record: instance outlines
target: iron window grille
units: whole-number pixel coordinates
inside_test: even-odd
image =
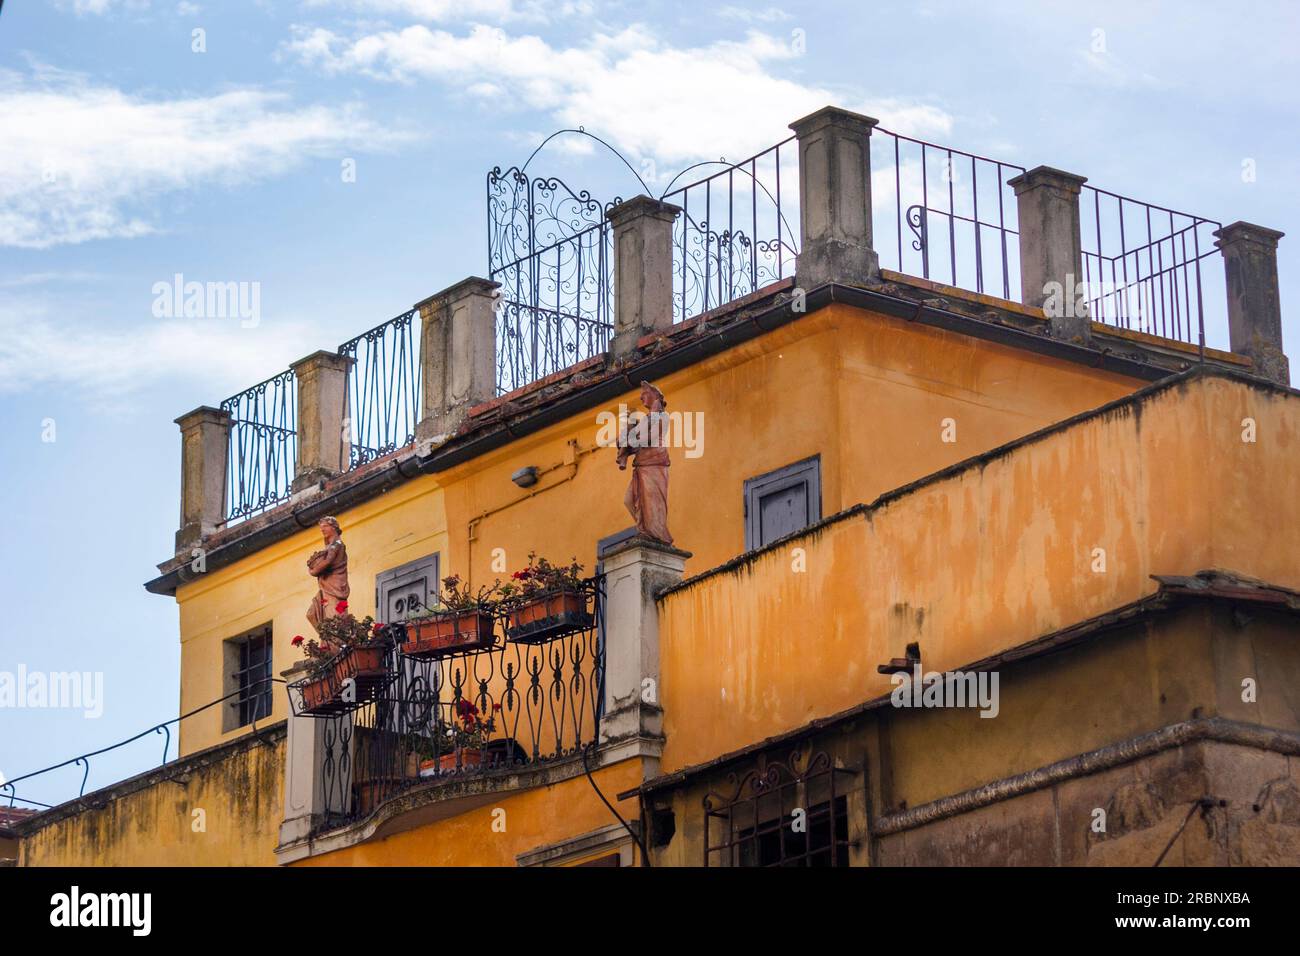
[[[729,794],[710,791],[704,798],[705,820],[704,865],[742,867],[847,867],[849,863],[848,804],[850,783],[843,778],[855,774],[851,768],[837,767],[825,752],[801,754],[796,750],[785,763],[760,755],[755,766],[743,775],[728,774]]]
[[[272,631],[268,628],[241,641],[239,645],[239,668],[233,676],[239,690],[239,695],[234,702],[238,709],[239,719],[238,726],[245,726],[270,715],[272,706]]]

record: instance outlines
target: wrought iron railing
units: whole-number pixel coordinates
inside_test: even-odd
[[[1022,301],[1017,201],[1006,180],[1026,171],[1023,167],[912,138],[876,126],[872,134],[873,242],[883,267],[1014,301]],[[1217,250],[1212,235],[1220,223],[1084,185],[1080,199],[1083,274],[1073,279],[1084,287],[1084,304],[1093,321],[1205,346],[1207,310],[1211,313],[1213,344],[1226,348],[1219,334],[1226,321],[1214,322],[1224,298],[1217,270],[1201,271],[1200,262]],[[1062,286],[1060,308],[1077,308],[1078,290]]]
[[[420,318],[414,308],[340,345],[337,353],[355,360],[348,374],[345,426],[349,451],[348,470],[413,442],[421,411]],[[238,522],[289,499],[297,467],[297,379],[290,368],[221,402],[220,407],[232,416],[227,468],[225,518],[228,524]]]
[[[674,224],[674,321],[682,321],[735,300],[793,273],[799,235],[798,199],[799,195],[798,148],[793,136],[736,164],[702,163],[687,169],[722,164],[723,169],[693,183],[664,193],[663,199],[683,209]]]
[[[350,451],[348,467],[352,468],[414,442],[416,429],[421,413],[420,315],[418,309],[412,309],[338,346],[338,354],[356,360],[349,371],[347,421],[346,426]]]
[[[497,392],[503,394],[607,350],[613,327],[613,269],[612,230],[604,215],[618,200],[603,204],[585,191],[576,192],[554,177],[531,177],[514,166],[504,172],[495,167],[487,176],[489,278],[502,285],[497,312]]]
[[[575,755],[597,741],[603,701],[604,656],[600,578],[595,579],[583,593],[588,611],[582,620],[531,643],[507,638],[508,616],[494,620],[491,645],[436,657],[408,655],[415,639],[404,625],[390,626],[397,640],[387,652],[384,679],[348,697],[334,694],[342,703],[310,708],[301,682],[289,686],[291,711],[324,720],[320,780],[327,810],[321,828],[330,829],[367,816],[383,803],[417,786],[479,775],[507,774]],[[447,729],[482,727],[482,740],[473,748],[455,746]]]
[[[1202,274],[1201,260],[1218,252],[1213,235],[1221,223],[1125,197],[1084,184],[1080,199],[1084,275],[1078,280],[1084,282],[1090,316],[1094,321],[1205,346],[1207,303],[1213,318],[1218,315],[1224,298],[1218,269],[1212,278]]]
[[[0,806],[6,802],[11,809],[17,802],[43,810],[52,808],[57,805],[18,795],[17,784],[31,781],[67,768],[82,771],[76,800],[85,797],[91,770],[91,759],[120,749],[147,738],[152,739],[162,736],[164,742],[161,763],[148,765],[162,767],[168,765],[172,739],[171,725],[179,726],[182,721],[220,705],[243,709],[245,702],[259,696],[276,683],[285,684],[281,678],[263,676],[238,689],[180,715],[152,726],[121,741],[6,780],[0,778]],[[255,735],[259,733],[257,721],[267,715],[255,707],[247,714],[249,731]]]
[[[487,176],[489,278],[501,284],[496,323],[496,391],[503,394],[608,351],[614,326],[614,256],[608,210],[622,200],[603,202],[552,177],[530,177],[522,168],[494,169]],[[1017,201],[1006,181],[1025,168],[914,138],[876,126],[871,137],[873,245],[885,268],[1012,301],[1022,301]],[[1212,236],[1220,223],[1084,185],[1081,201],[1085,303],[1095,321],[1205,346],[1208,310],[1215,314],[1209,345],[1227,348],[1221,270],[1201,270],[1201,261],[1218,250]],[[797,141],[792,137],[746,159],[678,188],[674,183],[689,171],[715,163],[697,163],[672,180],[662,198],[682,208],[673,231],[673,318],[676,323],[726,304],[792,274],[798,249],[800,212]],[[348,387],[349,468],[413,443],[422,405],[419,310],[411,310],[340,345],[339,353],[355,359]],[[226,517],[235,522],[287,499],[296,468],[296,385],[292,371],[286,371],[221,403],[233,415]],[[1075,305],[1075,290],[1063,290],[1062,307]]]
[[[231,415],[232,421],[229,443],[226,483],[226,518],[228,522],[239,521],[289,498],[297,462],[296,421],[297,409],[296,378],[292,370],[286,370],[221,402],[220,407]]]
[[[503,394],[608,350],[613,329],[613,235],[605,213],[622,200],[603,202],[552,177],[532,177],[514,167],[492,169],[487,178],[489,277],[502,285],[497,324],[497,392]],[[797,150],[791,138],[738,163],[700,163],[687,169],[720,164],[723,169],[676,189],[674,178],[662,199],[683,208],[673,228],[674,321],[680,321],[734,300],[792,273],[798,238],[798,189]]]
[[[1019,247],[1015,198],[1005,181],[1024,171],[1023,167],[908,137],[877,126],[871,132],[873,243],[883,267],[1014,301],[1020,300]]]

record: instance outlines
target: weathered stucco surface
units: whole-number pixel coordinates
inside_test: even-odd
[[[951,670],[1109,611],[1156,592],[1152,574],[1189,575],[1203,569],[1225,568],[1281,586],[1300,589],[1300,565],[1292,542],[1300,532],[1300,493],[1293,465],[1300,453],[1300,396],[1227,378],[1199,377],[1175,383],[952,472],[672,591],[661,600],[662,692],[667,740],[662,762],[665,773],[692,765],[890,692],[893,684],[876,669],[918,641],[926,670]],[[1256,421],[1256,442],[1241,441],[1246,417]],[[1096,549],[1104,549],[1105,571],[1098,570]]]
[[[813,455],[821,455],[822,514],[829,515],[1011,439],[1133,391],[1140,383],[1106,372],[834,304],[727,352],[659,380],[672,412],[703,416],[703,454],[689,458],[683,448],[672,448],[668,521],[691,554],[687,575],[719,565],[744,551],[743,481]],[[377,573],[439,551],[443,570],[479,583],[506,576],[492,568],[493,550],[503,549],[509,571],[523,565],[529,550],[593,566],[595,542],[631,524],[622,502],[627,477],[614,466],[614,448],[596,446],[599,412],[618,412],[617,403],[577,416],[439,475],[422,477],[338,515],[348,545],[353,609],[362,615],[374,609],[374,580]],[[314,527],[178,589],[182,650],[182,711],[221,697],[222,642],[268,622],[272,625],[276,674],[300,656],[288,643],[307,628],[302,611],[314,590],[303,561],[320,542]],[[184,754],[238,735],[223,732],[216,711],[187,720],[180,745]],[[530,464],[542,473],[537,487],[522,491],[509,480],[512,473]],[[945,418],[956,419],[955,441],[942,440]],[[285,694],[275,693],[273,717],[285,717]],[[639,408],[633,387],[621,402]]]
[[[80,804],[66,804],[35,819],[40,826],[24,825],[20,866],[191,866],[274,865],[278,826],[283,814],[284,724],[263,729],[261,740],[250,738],[184,758],[167,766],[86,795]]]
[[[843,787],[870,815],[849,816],[854,865],[1153,865],[1168,848],[1163,865],[1296,865],[1300,860],[1300,625],[1295,612],[1245,611],[1229,602],[1194,601],[1088,637],[1066,649],[1000,667],[1000,711],[997,719],[980,718],[975,710],[912,710],[881,706],[765,750],[769,760],[784,759],[794,751],[824,751],[840,766],[861,770]],[[756,764],[755,754],[703,770],[683,784],[655,794],[650,803],[673,814],[673,838],[652,851],[656,865],[700,865],[704,854],[703,799],[709,791],[726,796],[735,788],[729,774],[742,775]],[[1243,701],[1241,681],[1256,678],[1256,700]],[[1191,732],[1152,744],[1164,729],[1187,726]],[[1093,755],[1088,767],[1067,765],[1079,755]],[[1044,784],[1036,772],[1060,767]]]

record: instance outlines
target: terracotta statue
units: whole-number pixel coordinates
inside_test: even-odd
[[[667,525],[667,502],[669,458],[666,402],[661,390],[644,380],[641,384],[640,400],[649,411],[627,427],[626,444],[620,445],[617,456],[619,470],[626,469],[628,457],[633,457],[633,473],[625,498],[625,505],[632,516],[639,534],[670,544],[673,540]]]
[[[308,572],[318,580],[318,591],[307,611],[307,620],[318,633],[323,621],[341,613],[338,609],[340,602],[346,602],[350,592],[347,567],[347,556],[338,521],[333,516],[320,519],[319,526],[325,545],[323,549],[314,552],[307,560]]]

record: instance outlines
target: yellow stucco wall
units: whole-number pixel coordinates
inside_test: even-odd
[[[1000,668],[1000,709],[996,719],[982,719],[974,709],[945,708],[888,711],[890,806],[912,806],[1043,766],[1196,717],[1215,717],[1288,731],[1300,728],[1300,694],[1294,689],[1300,674],[1300,654],[1294,617],[1254,611],[1248,629],[1234,623],[1229,605],[1195,604],[1092,639],[1071,650]],[[1242,678],[1253,678],[1259,691],[1254,701],[1242,701]]]
[[[178,591],[182,653],[181,682],[181,713],[185,713],[223,696],[223,645],[226,640],[268,623],[272,625],[274,676],[302,657],[289,643],[296,634],[312,634],[304,613],[315,590],[305,567],[306,557],[321,544],[319,532],[312,528],[261,551],[232,566],[214,571]],[[442,510],[442,497],[432,479],[419,479],[350,510],[344,518],[354,605],[359,614],[374,612],[374,577],[381,571],[446,548],[446,520]],[[247,727],[224,733],[222,708],[214,707],[187,719],[181,726],[180,751],[183,755],[247,733]],[[271,719],[278,720],[287,717],[287,699],[282,685],[276,684]]]
[[[285,741],[283,727],[269,736],[267,743],[243,742],[217,756],[199,755],[190,767],[180,763],[86,796],[84,808],[30,833],[21,840],[20,866],[221,866],[276,865],[274,851],[283,814]],[[57,809],[46,816],[61,814]]]
[[[617,821],[596,795],[586,777],[581,775],[554,785],[521,792],[501,794],[498,800],[456,816],[367,843],[310,858],[299,865],[328,866],[515,866],[518,854],[592,832]],[[600,789],[628,821],[638,813],[636,801],[616,802],[616,794],[640,784],[640,760],[629,760],[596,770],[592,775]]]
[[[662,769],[668,773],[887,693],[893,686],[876,665],[904,655],[907,642],[919,641],[926,670],[949,670],[1100,614],[1155,591],[1152,574],[1186,574],[1219,566],[1292,588],[1300,587],[1300,562],[1293,542],[1300,530],[1300,489],[1292,466],[1300,449],[1300,397],[1221,378],[1202,378],[1179,383],[930,483],[674,592],[661,600],[661,695],[667,736]],[[1241,441],[1245,418],[1255,420],[1257,442]],[[1105,549],[1105,572],[1094,571],[1095,548]]]
[[[1065,650],[1000,667],[999,714],[988,720],[971,708],[874,709],[799,741],[767,749],[767,759],[785,761],[791,752],[825,752],[842,767],[868,771],[836,782],[839,793],[865,790],[876,819],[1197,718],[1219,718],[1293,733],[1300,725],[1300,655],[1294,613],[1253,609],[1245,627],[1231,603],[1192,602],[1091,637]],[[1300,860],[1300,828],[1282,822],[1262,797],[1285,778],[1300,779],[1286,753],[1198,742],[1081,773],[1058,776],[1051,785],[885,836],[877,863],[935,865],[1068,864],[1150,866],[1183,824],[1190,801],[1206,793],[1231,798],[1210,827],[1196,827],[1179,842],[1166,865],[1288,863]],[[736,795],[735,779],[755,769],[753,756],[704,771],[652,800],[674,811],[675,833],[668,846],[655,853],[655,866],[700,865],[704,850],[704,796],[712,791],[716,808]],[[1243,702],[1240,682],[1245,675],[1258,679],[1258,699]],[[1109,830],[1101,835],[1092,828],[1098,806],[1109,813]],[[712,844],[719,844],[726,824],[712,821]],[[851,817],[849,837],[866,841],[865,825],[855,832]]]
[[[823,514],[829,515],[1007,440],[1130,392],[1139,384],[1119,376],[836,304],[657,382],[668,396],[670,412],[703,413],[704,453],[695,459],[673,449],[669,522],[680,546],[694,553],[686,573],[702,572],[739,554],[744,548],[743,481],[795,461],[821,454]],[[421,478],[339,515],[348,547],[354,611],[372,612],[377,573],[437,551],[445,574],[453,571],[480,583],[502,575],[491,567],[493,549],[503,549],[508,571],[520,566],[531,549],[561,560],[575,555],[590,568],[596,541],[631,524],[622,504],[627,475],[616,470],[612,448],[595,448],[599,410],[592,410],[441,474]],[[222,642],[271,622],[276,673],[298,658],[288,642],[308,628],[302,615],[314,590],[304,560],[320,541],[313,528],[178,589],[182,651],[182,712],[222,696]],[[188,720],[181,741],[182,754],[238,736],[242,731],[223,732],[218,708]],[[525,493],[509,482],[510,473],[528,464],[544,472],[538,486]],[[286,716],[286,694],[277,686],[272,717]],[[944,441],[945,418],[955,424],[955,441]],[[631,391],[622,400],[637,408]]]

